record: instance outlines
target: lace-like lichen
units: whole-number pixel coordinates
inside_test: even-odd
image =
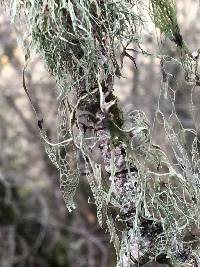
[[[26,30],[25,41],[26,58],[30,56],[32,48],[40,53],[45,61],[48,69],[58,82],[60,107],[58,111],[58,143],[51,143],[41,130],[42,139],[48,144],[47,150],[52,160],[60,168],[60,179],[61,189],[69,211],[74,207],[74,197],[78,181],[77,151],[81,151],[85,166],[85,171],[97,209],[97,215],[101,226],[105,222],[109,231],[117,253],[118,266],[126,267],[145,263],[159,258],[173,266],[181,266],[190,262],[194,257],[198,263],[198,249],[191,246],[193,240],[186,240],[187,233],[197,233],[199,228],[199,164],[198,137],[197,132],[193,129],[194,137],[193,144],[190,152],[185,148],[184,137],[185,130],[178,119],[175,110],[175,93],[169,85],[168,80],[170,74],[165,71],[165,64],[176,63],[182,67],[188,80],[196,84],[198,79],[197,60],[193,58],[181,35],[177,20],[175,6],[173,0],[151,0],[149,4],[142,1],[126,0],[117,1],[109,0],[45,0],[24,0],[20,1],[12,0],[11,5],[12,17],[19,23],[25,24]],[[160,148],[152,143],[152,128],[149,124],[144,113],[134,109],[125,117],[118,106],[117,99],[113,92],[114,78],[123,76],[117,53],[122,49],[121,58],[127,56],[133,59],[128,53],[128,48],[131,43],[138,48],[140,52],[149,56],[140,46],[143,24],[139,7],[146,8],[154,23],[164,35],[174,42],[184,55],[180,60],[171,58],[167,55],[156,55],[161,61],[162,82],[156,115],[160,116],[174,153],[175,163],[171,162]],[[166,114],[161,108],[167,104],[171,107],[171,114]],[[117,230],[117,223],[122,223],[123,228],[121,232]],[[117,213],[115,218],[111,211],[114,207]]]

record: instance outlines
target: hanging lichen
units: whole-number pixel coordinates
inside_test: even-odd
[[[161,116],[165,130],[171,144],[176,160],[176,164],[170,162],[162,149],[152,143],[151,128],[143,111],[132,109],[125,117],[121,110],[113,90],[116,77],[122,77],[122,71],[117,53],[122,49],[121,58],[127,57],[135,63],[134,58],[128,54],[130,44],[134,45],[143,54],[140,44],[140,36],[143,25],[141,15],[138,10],[138,6],[147,7],[143,1],[125,0],[120,1],[106,0],[50,0],[44,1],[38,0],[34,1],[28,0],[21,1],[13,0],[11,5],[12,17],[19,22],[23,21],[27,29],[26,42],[26,60],[30,54],[30,49],[35,49],[43,58],[51,74],[56,78],[59,89],[58,100],[60,104],[58,112],[57,142],[50,142],[44,132],[43,126],[39,126],[42,139],[47,145],[46,149],[52,161],[60,169],[60,185],[68,210],[74,209],[74,198],[78,184],[79,168],[79,154],[85,166],[85,176],[88,180],[93,196],[93,200],[97,207],[97,215],[101,227],[106,223],[117,253],[117,266],[124,267],[144,264],[150,261],[161,261],[172,266],[181,266],[189,262],[194,258],[198,261],[198,250],[192,248],[191,244],[194,240],[184,241],[188,231],[192,233],[199,230],[199,187],[195,186],[199,179],[199,169],[192,167],[197,165],[196,161],[195,138],[192,150],[194,162],[190,160],[182,139],[184,131],[175,113],[174,100],[169,93],[171,89],[168,82],[169,75],[165,70],[165,62],[171,63],[173,59],[167,56],[156,55],[161,61],[162,84],[156,113]],[[181,35],[174,2],[170,0],[151,0],[151,6],[148,10],[157,28],[167,37],[177,45],[190,61],[190,52]],[[162,110],[162,103],[168,104],[172,111],[170,115],[166,115]],[[185,69],[183,60],[175,60]],[[174,120],[179,125],[178,129],[174,129]],[[121,224],[121,231],[118,230],[117,224]]]
[[[177,20],[177,15],[174,0],[151,0],[152,15],[155,26],[160,29],[161,33],[162,33],[172,41],[187,54],[191,54],[181,34],[179,26]]]

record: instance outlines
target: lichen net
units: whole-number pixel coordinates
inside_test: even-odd
[[[30,56],[33,50],[40,53],[49,71],[57,81],[59,89],[58,99],[60,106],[58,113],[58,138],[57,143],[50,142],[42,129],[41,136],[46,146],[46,150],[54,164],[60,169],[60,180],[61,188],[68,210],[74,208],[74,198],[80,172],[78,167],[71,159],[77,159],[76,149],[80,152],[85,162],[85,171],[97,208],[97,216],[101,226],[105,220],[117,253],[118,265],[124,267],[156,259],[159,255],[163,254],[170,258],[173,265],[181,266],[184,262],[182,256],[187,254],[188,260],[198,253],[197,248],[192,253],[186,252],[192,243],[183,240],[187,232],[199,227],[199,144],[197,131],[191,130],[194,136],[190,153],[185,148],[185,144],[181,137],[189,129],[184,129],[176,114],[175,103],[175,91],[169,86],[168,79],[170,74],[165,71],[165,64],[178,64],[184,71],[186,80],[194,83],[198,83],[197,66],[197,61],[192,55],[181,34],[177,21],[175,5],[172,0],[151,0],[149,4],[142,1],[126,0],[99,0],[25,1],[12,0],[12,18],[26,25],[25,46],[27,60]],[[155,118],[159,115],[174,153],[175,159],[172,163],[161,149],[152,143],[152,130],[143,112],[139,110],[132,110],[125,118],[117,106],[117,101],[113,94],[114,77],[121,77],[121,65],[118,58],[119,50],[122,64],[124,57],[128,57],[134,61],[127,49],[132,43],[143,55],[157,57],[161,62],[162,81]],[[167,55],[153,55],[142,48],[141,32],[145,25],[140,11],[141,6],[147,10],[156,27],[180,49],[181,57],[175,60]],[[171,113],[166,115],[162,108],[163,102],[171,107]],[[112,213],[112,209],[118,210],[118,216],[114,219]],[[121,230],[117,229],[120,222],[123,226]],[[175,124],[180,126],[175,128]]]

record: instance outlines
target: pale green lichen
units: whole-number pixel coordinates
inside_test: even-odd
[[[49,71],[57,80],[60,90],[59,95],[60,107],[58,111],[58,143],[54,144],[48,140],[41,129],[41,137],[48,145],[46,149],[52,161],[60,170],[61,189],[68,209],[74,208],[74,197],[78,182],[79,173],[74,150],[80,150],[85,161],[86,176],[92,191],[100,225],[106,220],[107,226],[116,249],[118,260],[118,266],[128,267],[135,262],[142,263],[156,258],[159,254],[164,254],[171,259],[171,264],[175,266],[183,265],[181,254],[190,244],[184,241],[185,234],[194,226],[199,228],[199,167],[196,132],[190,158],[184,146],[184,130],[175,114],[174,100],[169,93],[168,75],[164,68],[164,63],[174,59],[162,56],[161,72],[163,77],[157,111],[160,115],[176,159],[176,164],[171,163],[163,151],[158,147],[152,144],[151,129],[143,112],[133,109],[124,120],[113,96],[106,101],[106,93],[112,93],[115,76],[121,77],[121,71],[117,56],[117,50],[119,46],[125,49],[132,41],[136,47],[139,43],[138,35],[143,22],[136,11],[139,4],[144,5],[143,1],[131,1],[127,0],[117,1],[108,0],[104,1],[92,0],[44,0],[12,0],[11,5],[12,17],[19,23],[24,24],[26,29],[26,42],[27,60],[30,55],[30,50],[35,49],[43,57]],[[166,37],[175,42],[178,47],[187,54],[186,59],[191,63],[190,53],[180,33],[175,6],[173,0],[151,0],[151,6],[149,12],[155,24]],[[168,104],[173,112],[168,116],[162,109],[162,103]],[[109,207],[115,208],[118,214],[114,220]],[[121,234],[117,229],[117,222],[122,223],[124,228]],[[181,127],[174,129],[174,122]],[[183,63],[178,63],[187,71]],[[93,108],[89,109],[89,105],[95,104]],[[92,130],[88,134],[87,127]],[[186,60],[182,62],[188,66]],[[105,171],[108,177],[104,176]]]

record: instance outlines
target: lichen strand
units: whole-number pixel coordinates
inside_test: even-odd
[[[43,57],[49,70],[59,83],[62,93],[68,91],[73,87],[79,87],[80,86],[89,92],[93,88],[92,84],[95,84],[100,70],[106,64],[106,70],[103,75],[105,75],[105,81],[115,73],[119,69],[116,58],[115,52],[116,44],[115,39],[117,39],[125,45],[133,38],[127,36],[127,29],[126,25],[130,24],[129,31],[135,35],[135,23],[140,24],[140,18],[132,10],[133,3],[125,2],[89,1],[76,1],[72,0],[66,1],[31,1],[25,0],[22,2],[12,1],[12,16],[14,20],[19,16],[18,24],[25,11],[25,22],[27,26],[27,36],[29,36],[29,43],[25,44],[28,56],[30,48],[35,48]]]
[[[191,53],[182,36],[180,30],[177,20],[176,8],[175,5],[174,0],[151,0],[152,14],[152,16],[155,26],[160,29],[161,33],[162,33],[172,41],[186,54],[191,55]]]
[[[117,52],[121,46],[125,50],[132,43],[141,53],[140,38],[143,23],[137,11],[145,7],[143,1],[122,0],[118,1],[105,0],[78,0],[46,1],[12,0],[12,15],[15,19],[19,16],[15,26],[23,20],[26,24],[27,31],[24,38],[29,37],[26,45],[27,57],[31,54],[30,49],[36,49],[43,57],[51,74],[56,78],[60,89],[58,98],[61,105],[58,111],[58,144],[52,144],[40,129],[42,139],[52,148],[49,154],[54,164],[60,168],[61,189],[69,210],[74,207],[73,199],[78,182],[77,160],[74,155],[80,152],[84,160],[85,166],[85,173],[92,191],[97,210],[97,216],[101,226],[105,219],[113,242],[116,249],[118,267],[128,267],[154,260],[160,261],[171,266],[186,266],[194,258],[193,267],[198,260],[198,249],[193,246],[199,228],[199,208],[200,204],[199,179],[199,171],[192,166],[200,159],[196,156],[190,160],[179,138],[180,133],[175,130],[171,118],[159,111],[163,118],[165,130],[173,149],[177,164],[170,163],[167,157],[160,148],[152,144],[150,126],[143,111],[133,109],[125,118],[113,96],[114,81],[116,76],[121,77],[121,68],[118,62]],[[190,53],[181,36],[176,16],[176,12],[173,0],[151,0],[152,7],[148,10],[156,26],[187,55],[184,63],[191,62]],[[171,106],[173,100],[168,94],[167,74],[161,87],[160,99]],[[123,224],[123,229],[119,232],[117,226],[118,221]],[[185,242],[188,231],[195,234]],[[169,59],[169,64],[178,60]],[[113,211],[117,214],[115,220]],[[163,56],[163,60],[169,58]]]
[[[106,114],[99,110],[95,115],[95,119],[89,122],[90,118],[87,118],[87,124],[90,126],[88,130],[82,125],[82,129],[86,137],[90,136],[89,131],[91,131],[91,125],[93,125],[92,136],[97,138],[98,141],[92,149],[92,160],[101,165],[102,171],[101,182],[102,190],[106,193],[107,197],[103,201],[103,205],[113,205],[113,199],[117,205],[113,207],[120,207],[120,213],[118,213],[118,221],[122,221],[125,223],[124,230],[126,234],[121,238],[121,249],[129,243],[130,251],[130,256],[126,253],[122,253],[121,259],[124,265],[129,260],[143,264],[149,261],[153,258],[157,257],[159,262],[172,264],[171,261],[179,263],[184,262],[184,257],[188,260],[193,257],[190,250],[188,253],[188,246],[182,243],[185,234],[185,230],[174,233],[174,227],[169,220],[173,220],[176,224],[178,219],[181,225],[184,219],[181,211],[177,211],[176,204],[183,208],[186,213],[186,204],[192,201],[190,197],[185,204],[179,199],[183,198],[183,194],[176,189],[181,186],[179,179],[171,168],[168,160],[160,148],[150,144],[149,137],[144,144],[144,139],[140,137],[140,133],[132,135],[132,138],[125,142],[117,142],[113,145],[113,138],[109,128],[105,123]],[[134,150],[138,163],[135,165],[132,157],[128,153],[127,147],[134,144]],[[146,188],[144,187],[145,179],[140,177],[140,173],[146,174]],[[140,124],[146,125],[146,121],[140,122]],[[146,164],[142,161],[147,157]],[[138,140],[142,141],[143,145],[140,144]],[[167,200],[169,206],[165,206]],[[167,258],[170,254],[171,260]],[[172,217],[176,214],[176,218]],[[133,121],[134,125],[137,122]]]

